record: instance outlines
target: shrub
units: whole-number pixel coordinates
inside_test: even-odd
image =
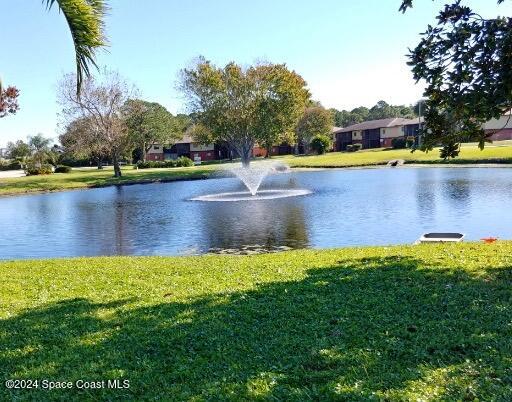
[[[54,170],[54,169],[52,165],[47,163],[39,164],[35,164],[31,163],[33,164],[28,164],[25,170],[27,175],[45,175],[52,174]]]
[[[18,161],[2,161],[4,160],[0,161],[0,171],[17,170],[19,170],[23,168],[20,162]]]
[[[176,161],[176,166],[179,167],[187,167],[194,166],[194,163],[190,158],[182,156],[183,157],[179,157]]]
[[[415,141],[414,137],[408,137],[406,140],[406,146],[407,148],[411,148],[415,147]]]
[[[314,136],[310,143],[310,145],[314,151],[315,151],[319,154],[323,154],[329,149],[331,145],[331,141],[329,137],[328,136],[319,134],[319,135]]]
[[[167,168],[182,167],[193,166],[194,162],[189,158],[182,156],[175,160],[157,161],[147,161],[143,162],[141,161],[137,162],[134,168],[142,169],[153,168]]]
[[[354,152],[358,151],[362,149],[362,144],[356,143],[355,144],[351,144],[347,145],[346,150],[348,152]]]
[[[406,142],[405,138],[401,137],[396,137],[398,138],[393,138],[391,141],[392,148],[397,149],[405,149],[407,145]]]
[[[54,172],[57,173],[67,173],[71,172],[72,168],[68,166],[62,165],[60,165],[56,167]]]

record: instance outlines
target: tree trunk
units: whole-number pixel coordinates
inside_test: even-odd
[[[146,162],[147,154],[146,144],[143,143],[142,146],[142,161],[145,162]]]
[[[98,157],[97,160],[97,168],[100,169],[98,170],[103,169],[102,161],[101,157]]]
[[[271,159],[269,158],[271,158],[272,150],[272,144],[268,144],[268,142],[265,146],[266,152],[265,158]]]
[[[118,156],[117,152],[114,152],[112,156],[112,160],[114,168],[114,177],[121,177],[122,175],[120,166],[119,161],[119,154]]]
[[[247,167],[246,168],[250,166],[251,155],[252,147],[244,147],[242,148],[241,159],[243,167]]]

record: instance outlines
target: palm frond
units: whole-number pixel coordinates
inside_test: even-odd
[[[107,45],[106,39],[104,36],[104,19],[107,9],[107,5],[105,0],[41,0],[48,10],[56,3],[65,17],[69,27],[73,40],[75,51],[77,75],[77,93],[79,93],[83,82],[84,76],[90,76],[90,66],[97,67],[95,56],[96,50]]]

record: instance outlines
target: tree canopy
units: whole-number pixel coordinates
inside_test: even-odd
[[[123,120],[123,108],[127,101],[134,98],[136,94],[136,89],[127,83],[118,73],[107,70],[103,70],[97,78],[89,77],[84,80],[80,96],[74,90],[77,78],[73,75],[68,75],[64,77],[60,84],[58,96],[59,103],[63,107],[62,114],[66,126],[79,119],[88,124],[90,132],[97,137],[98,141],[102,142],[108,150],[114,166],[114,173],[116,177],[121,177],[120,158],[132,149],[132,142]]]
[[[369,108],[362,106],[355,108],[350,111],[344,110],[340,111],[336,109],[330,109],[333,116],[335,125],[339,127],[345,127],[365,121],[396,117],[411,118],[417,116],[416,107],[412,105],[407,106],[405,105],[392,105],[382,100],[375,104],[373,107]]]
[[[296,128],[297,142],[308,147],[315,136],[331,137],[331,133],[333,125],[333,119],[332,114],[321,106],[312,106],[305,109],[302,116],[299,121]]]
[[[429,26],[421,35],[421,40],[415,48],[409,51],[409,63],[416,81],[426,81],[424,116],[425,120],[423,149],[428,151],[440,143],[448,149],[456,149],[456,145],[462,141],[477,141],[482,149],[490,134],[485,132],[482,128],[483,123],[493,118],[498,118],[512,109],[512,20],[508,17],[484,18],[469,7],[461,4],[461,0],[456,0],[444,6],[438,13],[436,26]],[[404,12],[413,5],[413,0],[403,0],[399,10]],[[498,0],[497,5],[504,1]]]
[[[285,65],[267,63],[244,68],[232,62],[221,68],[216,67],[202,57],[193,68],[182,70],[181,89],[187,96],[190,110],[193,114],[195,122],[204,129],[198,130],[200,134],[196,136],[200,142],[224,142],[239,154],[244,165],[249,165],[253,146],[259,141],[268,144],[277,140],[279,136],[293,129],[310,95],[306,87],[306,82],[296,73],[287,69]]]
[[[131,99],[126,102],[123,109],[124,121],[132,140],[142,151],[142,160],[146,161],[146,154],[154,143],[163,145],[171,143],[182,138],[187,122],[182,118],[175,117],[163,106],[155,102],[149,102],[138,99]]]

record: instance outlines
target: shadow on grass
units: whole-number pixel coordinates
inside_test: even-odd
[[[128,378],[131,388],[122,390],[66,391],[0,391],[0,396],[71,400],[76,399],[154,399],[175,400],[196,399],[367,400],[371,398],[414,399],[436,395],[434,399],[481,399],[510,400],[512,392],[511,290],[512,268],[494,269],[474,278],[463,271],[425,265],[416,259],[394,257],[339,261],[339,266],[310,270],[303,281],[262,283],[253,290],[214,295],[185,302],[173,302],[173,289],[149,305],[132,307],[130,299],[98,304],[85,299],[72,299],[30,310],[0,322],[0,373],[2,378],[48,378],[54,380]]]

